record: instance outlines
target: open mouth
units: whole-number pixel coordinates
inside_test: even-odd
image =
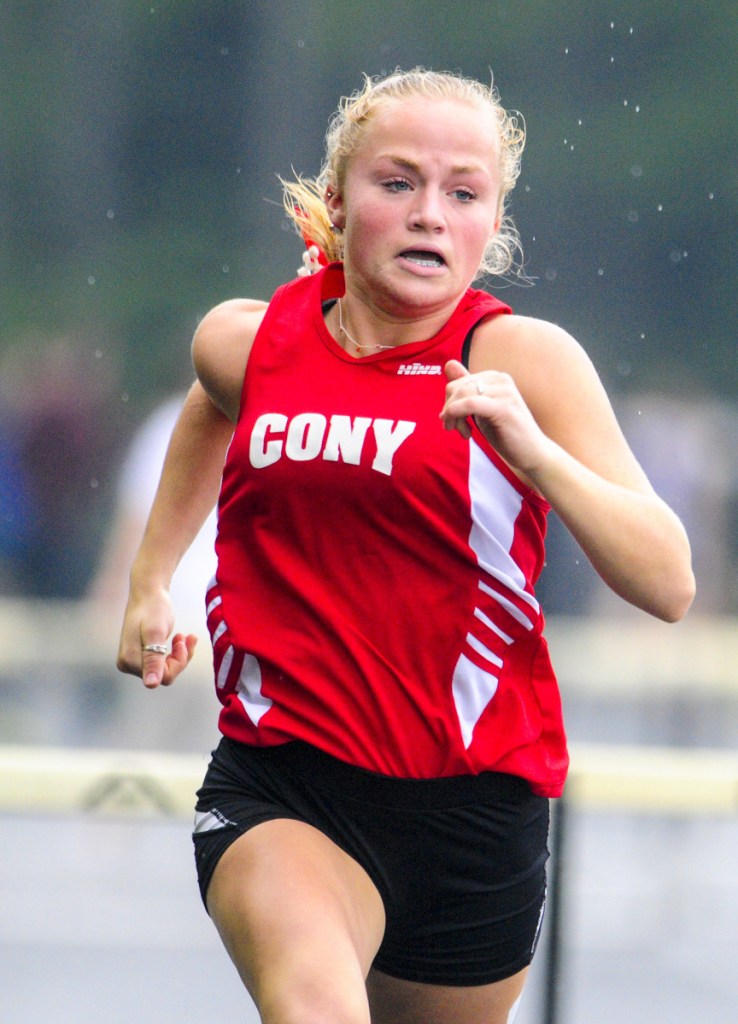
[[[424,250],[405,250],[399,254],[404,259],[418,266],[429,268],[439,268],[445,265],[444,259],[437,253]]]

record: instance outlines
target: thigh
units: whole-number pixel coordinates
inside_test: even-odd
[[[372,1024],[512,1024],[528,971],[527,968],[508,978],[486,985],[467,987],[444,986],[405,981],[374,971],[370,973],[367,984]]]
[[[260,823],[238,838],[220,858],[207,893],[207,908],[231,957],[265,1021],[296,1021],[312,1019],[336,1019],[359,1022],[370,1021],[364,982],[384,931],[384,909],[379,893],[362,866],[311,825],[297,820],[277,819]]]

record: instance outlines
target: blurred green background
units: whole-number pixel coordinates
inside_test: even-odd
[[[555,2],[282,2],[117,0],[38,3],[0,3],[1,46],[0,283],[0,594],[77,596],[88,587],[115,504],[120,461],[138,425],[155,404],[190,381],[189,341],[206,309],[229,296],[266,297],[300,265],[301,244],[282,216],[277,176],[318,171],[326,123],[340,96],[361,86],[361,76],[421,64],[488,80],[492,71],[505,105],[524,114],[529,139],[512,205],[534,287],[488,281],[520,313],[556,320],[578,337],[594,360],[615,402],[644,394],[706,404],[719,417],[735,410],[738,388],[736,352],[738,8],[735,3]],[[735,508],[732,484],[727,486],[726,515]]]

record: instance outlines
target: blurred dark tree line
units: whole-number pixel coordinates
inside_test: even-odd
[[[118,452],[150,405],[190,381],[189,340],[199,318],[214,303],[237,294],[266,297],[300,265],[301,245],[284,220],[276,174],[318,171],[325,125],[340,96],[360,86],[361,76],[421,64],[488,80],[492,71],[506,107],[522,110],[530,136],[512,208],[522,235],[531,287],[489,281],[520,312],[558,321],[583,341],[613,394],[652,390],[735,399],[738,389],[735,353],[736,265],[738,7],[730,0],[688,4],[562,0],[556,3],[408,0],[404,3],[189,0],[28,1],[0,3],[0,231],[0,396],[18,407],[20,394],[75,395],[85,412],[90,449],[106,453],[105,465],[95,467],[97,521],[103,525],[111,503]],[[75,373],[61,392],[52,376],[36,380],[61,338],[74,355]]]

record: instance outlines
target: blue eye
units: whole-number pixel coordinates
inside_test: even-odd
[[[409,190],[411,187],[410,183],[405,179],[396,178],[398,179],[392,179],[384,183],[384,187],[389,190],[399,192]]]
[[[476,194],[470,190],[466,189],[457,189],[452,192],[452,195],[464,203],[468,203],[476,198]]]

